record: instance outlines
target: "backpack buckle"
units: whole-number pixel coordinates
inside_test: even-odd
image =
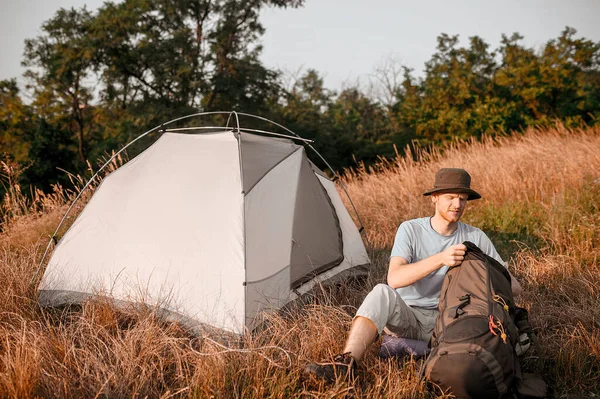
[[[458,300],[462,302],[456,307],[456,309],[455,314],[453,318],[455,319],[464,314],[466,312],[462,309],[469,304],[470,304],[471,294],[466,294],[460,297],[458,297]]]

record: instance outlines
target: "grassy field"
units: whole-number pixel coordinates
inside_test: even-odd
[[[432,185],[433,176],[438,167],[463,167],[471,173],[474,187],[484,198],[469,204],[464,220],[486,231],[525,290],[518,302],[530,310],[530,316],[545,351],[544,375],[556,397],[591,397],[600,395],[600,128],[570,131],[558,126],[554,129],[468,143],[456,143],[443,149],[405,157],[381,162],[371,169],[345,173],[344,181],[368,231],[373,267],[366,285],[346,285],[322,290],[312,302],[286,315],[269,315],[266,328],[239,343],[244,350],[230,351],[207,339],[194,340],[179,326],[163,323],[151,310],[121,311],[102,301],[88,303],[78,310],[42,312],[37,306],[35,291],[30,283],[48,239],[63,213],[69,197],[58,190],[54,195],[37,194],[35,203],[26,203],[14,186],[2,209],[8,219],[0,236],[0,397],[112,397],[282,398],[395,397],[425,398],[448,397],[427,389],[418,376],[419,362],[408,359],[401,363],[377,358],[378,347],[372,347],[361,366],[361,381],[353,387],[342,381],[330,387],[300,378],[304,364],[332,356],[340,351],[354,311],[373,284],[384,281],[388,254],[398,224],[404,220],[433,213],[430,200],[420,194]],[[10,165],[4,164],[4,175],[12,173]]]

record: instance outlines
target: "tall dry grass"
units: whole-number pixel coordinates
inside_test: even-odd
[[[522,135],[488,138],[478,141],[454,143],[445,148],[398,157],[389,161],[383,161],[367,170],[350,171],[345,174],[345,180],[350,196],[358,207],[366,226],[371,244],[376,247],[389,247],[399,223],[405,220],[430,214],[434,210],[429,202],[419,194],[432,187],[434,173],[441,167],[462,167],[472,175],[472,187],[483,195],[483,199],[469,204],[466,220],[477,224],[486,223],[486,217],[495,218],[497,213],[503,213],[504,223],[508,224],[521,212],[530,212],[529,207],[540,207],[537,217],[552,225],[552,218],[561,217],[547,212],[560,205],[567,195],[579,195],[580,189],[600,177],[599,128],[591,128],[584,130],[569,130],[560,125],[554,129],[541,132],[531,129]]]
[[[347,173],[344,180],[368,230],[373,249],[373,269],[367,286],[349,285],[325,288],[310,302],[283,315],[268,315],[264,329],[223,346],[208,339],[196,339],[176,325],[164,323],[151,309],[118,309],[98,299],[77,309],[39,310],[31,281],[40,259],[40,253],[64,209],[64,200],[56,198],[53,206],[9,218],[0,235],[0,280],[5,288],[0,291],[0,397],[168,397],[225,398],[444,397],[441,393],[429,391],[418,377],[419,363],[409,359],[400,362],[379,359],[374,346],[361,366],[362,377],[355,386],[341,381],[331,387],[301,378],[301,370],[307,362],[330,357],[341,350],[353,313],[371,285],[384,279],[388,252],[399,222],[432,213],[431,203],[419,194],[430,187],[435,171],[442,166],[463,166],[472,174],[474,186],[485,198],[468,205],[467,220],[488,232],[525,288],[520,302],[530,309],[532,322],[546,351],[544,374],[558,396],[600,394],[600,320],[598,255],[600,250],[600,185],[593,181],[600,177],[600,129],[569,131],[559,126],[546,132],[531,130],[521,136],[455,144],[447,148],[419,154],[420,161],[402,157],[382,162],[373,169]]]

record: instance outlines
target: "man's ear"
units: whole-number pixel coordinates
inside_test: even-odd
[[[438,199],[438,195],[437,194],[433,194],[432,193],[431,198],[432,203],[436,204]]]

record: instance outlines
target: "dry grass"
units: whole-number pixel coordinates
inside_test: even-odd
[[[359,209],[372,245],[383,248],[388,247],[400,222],[429,214],[433,209],[429,202],[419,194],[432,187],[434,173],[441,167],[463,167],[471,174],[474,189],[482,194],[483,199],[472,203],[466,215],[470,221],[479,226],[489,217],[497,217],[491,213],[507,212],[501,217],[511,219],[517,217],[519,213],[532,211],[528,208],[532,206],[541,214],[534,215],[550,225],[557,216],[548,213],[567,196],[580,195],[579,190],[590,182],[590,178],[600,178],[600,130],[596,128],[572,131],[559,126],[554,130],[539,132],[531,130],[523,135],[456,143],[446,148],[381,162],[368,170],[346,173],[345,179],[350,196]],[[505,225],[512,220],[504,220]]]
[[[379,360],[374,346],[362,365],[362,381],[353,387],[341,381],[331,387],[301,379],[301,369],[307,362],[334,356],[341,348],[354,311],[370,286],[384,278],[387,254],[400,221],[428,214],[432,209],[428,200],[419,195],[431,185],[434,172],[441,166],[464,166],[473,176],[474,186],[485,198],[470,205],[466,219],[488,232],[526,289],[521,301],[529,310],[546,352],[544,374],[558,396],[600,394],[600,277],[598,260],[600,252],[600,184],[592,182],[600,177],[600,129],[568,131],[559,126],[554,130],[470,143],[457,143],[443,150],[419,154],[420,161],[404,158],[382,162],[373,169],[346,174],[346,185],[366,225],[373,248],[373,270],[367,286],[341,286],[321,292],[313,302],[283,315],[270,315],[264,329],[227,345],[246,351],[227,351],[207,339],[195,340],[176,325],[163,323],[151,310],[119,310],[99,300],[76,309],[42,312],[36,305],[35,291],[30,283],[40,258],[40,253],[62,214],[65,199],[57,196],[44,207],[12,215],[0,234],[0,280],[4,284],[0,296],[0,397],[170,397],[225,398],[444,397],[428,390],[417,377],[420,363],[406,359],[400,366],[393,360]]]

